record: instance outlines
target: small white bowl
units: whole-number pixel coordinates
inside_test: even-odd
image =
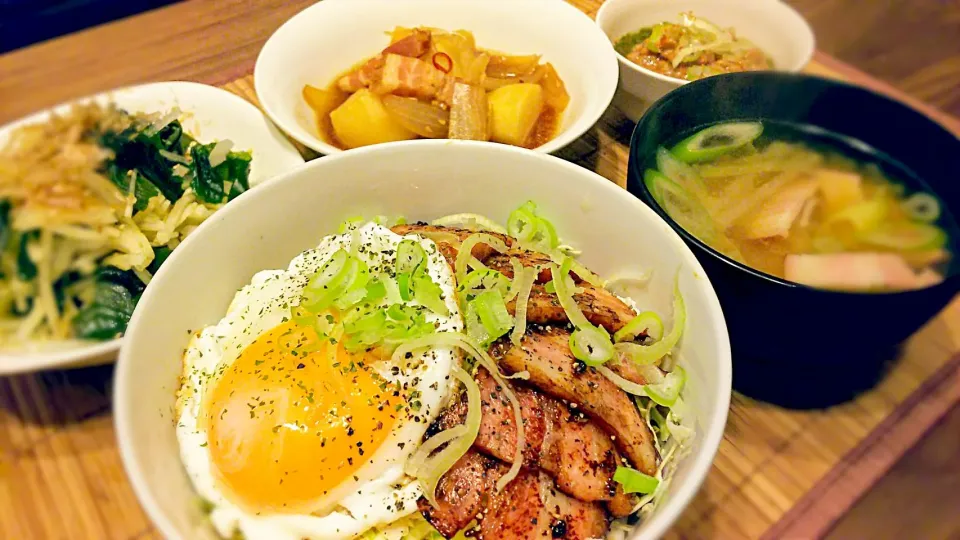
[[[304,160],[292,144],[255,106],[238,96],[221,89],[197,83],[176,81],[152,83],[118,89],[74,100],[28,116],[0,127],[0,145],[5,145],[15,129],[21,126],[45,121],[53,114],[65,114],[73,104],[89,102],[107,103],[111,101],[131,112],[166,112],[177,106],[184,113],[180,119],[185,131],[202,141],[230,139],[237,150],[253,150],[250,175],[251,186],[303,164]],[[121,338],[104,342],[76,340],[47,342],[28,349],[8,350],[0,349],[0,376],[45,369],[88,366],[112,362],[116,357]]]
[[[616,88],[618,75],[615,53],[608,39],[585,14],[565,2],[553,0],[325,0],[304,10],[282,25],[266,42],[257,60],[254,75],[256,92],[265,111],[276,124],[293,138],[308,147],[323,154],[332,154],[344,151],[322,140],[313,112],[300,95],[305,84],[326,88],[341,74],[362,61],[379,53],[389,42],[389,32],[396,26],[428,26],[450,30],[465,29],[474,33],[478,47],[513,54],[542,54],[543,61],[554,64],[571,98],[556,137],[536,150],[543,152],[553,152],[569,144],[595,124],[612,100]]]
[[[665,21],[679,22],[681,13],[691,11],[697,16],[725,28],[734,28],[737,34],[751,41],[771,57],[776,71],[800,72],[811,59],[815,49],[814,35],[809,25],[797,11],[780,0],[606,0],[597,13],[596,22],[613,44],[625,34]],[[660,98],[689,81],[669,77],[641,67],[616,52],[620,67],[620,84],[614,103],[627,117],[636,122],[647,108]]]
[[[658,511],[631,534],[632,539],[654,539],[664,534],[694,496],[707,473],[722,437],[731,393],[731,357],[726,326],[715,292],[696,258],[671,227],[641,201],[597,174],[555,157],[515,147],[478,142],[421,140],[365,147],[315,161],[235,200],[207,221],[173,253],[146,290],[130,322],[116,372],[114,409],[119,447],[128,476],[144,509],[166,538],[214,538],[181,464],[173,414],[183,352],[191,332],[221,320],[235,292],[260,270],[286,267],[292,258],[337,231],[337,224],[348,216],[403,215],[409,220],[428,219],[459,212],[478,212],[503,223],[511,210],[527,200],[535,200],[545,215],[551,217],[564,241],[583,251],[582,262],[605,277],[652,271],[652,280],[645,290],[631,296],[641,306],[670,314],[673,282],[679,268],[680,286],[689,313],[679,350],[690,377],[685,396],[695,412],[698,426],[692,453],[683,461]],[[280,220],[277,208],[285,209]]]

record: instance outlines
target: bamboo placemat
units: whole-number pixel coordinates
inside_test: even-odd
[[[960,310],[959,299],[909,340],[899,361],[880,385],[852,402],[823,411],[789,411],[735,394],[723,443],[702,490],[670,534],[669,538],[811,538],[821,535],[933,425],[960,400]],[[134,539],[159,537],[140,508],[126,480],[115,443],[110,406],[112,366],[0,378],[0,538],[103,538]],[[594,171],[622,186],[626,184],[627,142],[632,125],[613,110],[593,129],[560,155]],[[883,89],[883,85],[820,56],[807,70]],[[257,104],[250,75],[224,84],[225,88]],[[594,0],[571,0],[593,17],[601,2]]]

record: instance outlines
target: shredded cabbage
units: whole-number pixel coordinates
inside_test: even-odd
[[[511,292],[516,292],[515,317],[514,326],[510,336],[511,342],[518,347],[526,329],[527,306],[532,287],[538,273],[536,269],[532,268],[520,268],[518,273],[515,268],[514,281],[515,286],[511,288]]]
[[[634,362],[638,364],[651,364],[661,360],[666,355],[670,354],[681,338],[686,322],[686,311],[684,301],[679,289],[679,269],[675,278],[674,294],[674,319],[672,328],[662,339],[648,346],[644,346],[628,343],[617,344],[618,349],[623,352]]]

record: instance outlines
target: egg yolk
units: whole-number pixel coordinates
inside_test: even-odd
[[[205,399],[208,445],[216,477],[235,503],[254,511],[287,513],[316,511],[316,501],[357,471],[373,454],[389,434],[398,414],[396,404],[401,402],[397,389],[370,368],[381,359],[372,354],[352,355],[328,340],[318,340],[315,331],[286,322],[264,334],[244,350],[235,362],[223,372]]]

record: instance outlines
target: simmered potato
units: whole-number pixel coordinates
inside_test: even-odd
[[[353,148],[380,143],[406,140],[415,138],[416,134],[406,129],[390,116],[378,96],[368,89],[364,88],[354,93],[341,105],[330,113],[330,118],[334,132],[340,142],[348,148]]]
[[[490,112],[492,140],[512,145],[523,146],[543,109],[544,104],[543,91],[541,85],[529,83],[521,83],[501,87],[488,94],[488,103]]]
[[[347,94],[335,88],[327,89],[320,89],[306,84],[302,92],[303,97],[315,114],[320,127],[320,135],[327,143],[333,143],[329,139],[329,133],[332,133],[332,127],[330,119],[330,113],[345,102],[347,98]]]

